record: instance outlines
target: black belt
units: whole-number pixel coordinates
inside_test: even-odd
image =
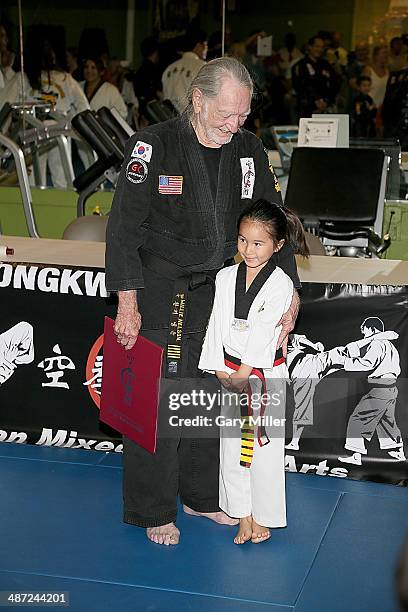
[[[147,251],[141,250],[140,255],[141,261],[144,267],[157,273],[162,276],[171,280],[177,280],[182,278],[189,279],[188,288],[192,290],[202,285],[214,282],[218,269],[214,270],[194,272],[189,271],[185,268],[167,260],[159,257]]]
[[[180,378],[182,371],[182,351],[183,329],[186,315],[188,296],[188,292],[206,284],[210,284],[214,285],[216,275],[219,270],[192,272],[174,263],[156,256],[149,252],[142,250],[140,253],[141,260],[144,267],[164,277],[174,281],[169,321],[169,331],[166,350],[166,364],[165,377],[170,378]],[[225,265],[230,265],[230,260],[224,264]]]

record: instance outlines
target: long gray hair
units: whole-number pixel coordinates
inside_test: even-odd
[[[210,61],[203,66],[191,83],[187,93],[187,105],[185,111],[191,119],[193,113],[192,96],[194,89],[199,89],[205,98],[215,98],[220,92],[223,80],[228,77],[233,79],[238,83],[250,90],[252,97],[253,89],[253,82],[247,69],[244,65],[234,58],[230,57],[221,57]]]

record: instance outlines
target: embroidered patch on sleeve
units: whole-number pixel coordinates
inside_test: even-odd
[[[246,199],[251,199],[253,195],[253,191],[255,182],[255,172],[254,161],[252,157],[248,158],[240,158],[242,173],[241,198]]]
[[[163,194],[178,195],[182,195],[183,180],[183,176],[179,176],[159,175],[159,182],[158,189],[159,193]]]
[[[132,158],[128,164],[126,170],[126,178],[131,182],[136,184],[144,182],[147,178],[148,174],[148,169],[147,165],[144,160],[137,158]]]
[[[135,145],[131,154],[131,157],[136,157],[143,160],[148,163],[151,159],[153,146],[149,144],[141,141],[137,141]]]

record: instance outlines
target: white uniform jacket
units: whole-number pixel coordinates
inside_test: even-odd
[[[242,363],[258,368],[267,369],[272,369],[281,326],[276,327],[279,320],[288,309],[292,300],[293,288],[292,280],[277,266],[261,288],[250,307],[246,325],[237,325],[234,313],[234,298],[238,264],[224,269],[217,273],[215,299],[199,363],[199,368],[206,371],[225,370],[224,359],[224,351],[232,356],[240,358]]]

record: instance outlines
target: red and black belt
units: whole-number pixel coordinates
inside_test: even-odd
[[[249,468],[251,465],[254,449],[255,437],[255,428],[251,419],[253,414],[250,383],[242,392],[248,395],[248,402],[240,402],[241,418],[245,420],[241,430],[241,442],[240,465]],[[266,432],[266,428],[262,418],[265,414],[267,393],[264,372],[262,368],[253,367],[250,375],[258,377],[262,385],[261,395],[262,399],[261,403],[259,416],[260,424],[257,430],[257,438],[259,446],[264,446],[270,442]],[[224,351],[224,362],[227,367],[237,372],[241,364],[241,360],[234,356],[229,355]],[[273,367],[283,364],[286,360],[283,354],[282,347],[276,351]]]

